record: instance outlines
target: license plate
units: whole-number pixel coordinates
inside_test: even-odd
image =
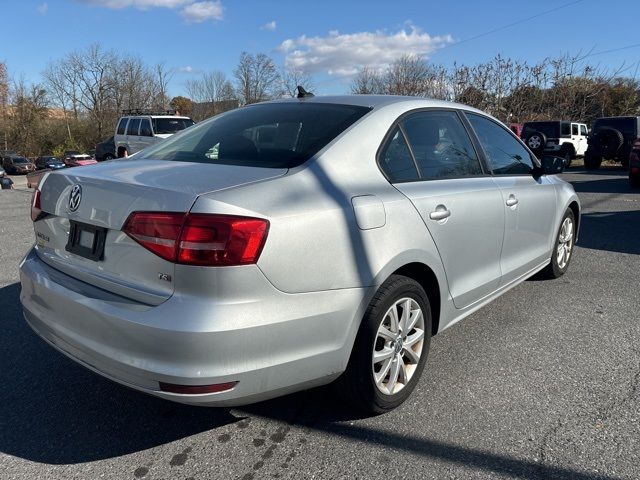
[[[68,242],[65,249],[74,254],[92,260],[99,261],[103,259],[105,242],[107,230],[108,229],[70,220],[70,230]]]

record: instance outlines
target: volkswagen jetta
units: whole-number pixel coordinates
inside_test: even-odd
[[[134,389],[179,402],[215,406],[244,404],[335,381],[351,402],[371,412],[384,412],[401,404],[415,387],[427,358],[431,338],[534,274],[554,278],[566,273],[571,257],[580,219],[580,205],[572,186],[553,175],[561,170],[561,159],[544,158],[542,164],[507,127],[484,113],[462,105],[424,99],[387,96],[342,96],[293,99],[252,105],[211,118],[139,153],[133,158],[47,174],[34,194],[32,209],[36,242],[21,264],[22,302],[27,323],[47,342],[82,365]]]

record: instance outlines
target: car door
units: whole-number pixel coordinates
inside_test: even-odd
[[[549,259],[551,238],[555,234],[556,198],[555,188],[545,175],[535,179],[531,173],[534,163],[533,156],[519,140],[507,129],[492,119],[475,113],[466,113],[468,118],[478,139],[493,175],[494,180],[502,195],[502,209],[505,213],[505,233],[501,256],[502,285],[508,284],[534,269]]]
[[[149,118],[141,118],[140,128],[138,146],[138,150],[145,148],[153,144],[154,140],[151,126],[151,122]]]
[[[424,235],[431,235],[444,265],[450,293],[457,308],[467,307],[497,289],[501,280],[500,255],[504,230],[504,212],[501,193],[483,167],[460,116],[456,110],[423,110],[402,117],[388,138],[379,158],[380,165],[397,189],[410,199],[422,218],[426,227]]]
[[[140,118],[130,118],[127,128],[126,143],[128,146],[128,153],[131,154],[136,152],[140,150],[139,146],[138,133],[139,135]]]
[[[578,156],[584,156],[587,148],[587,144],[588,132],[586,124],[579,124],[579,142],[577,148],[576,147],[577,152],[576,152]]]

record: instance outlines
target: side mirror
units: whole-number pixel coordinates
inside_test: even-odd
[[[532,173],[535,178],[539,177],[542,175],[553,175],[561,173],[564,171],[564,164],[565,160],[563,158],[549,155],[545,155],[540,158],[541,167],[534,166]]]

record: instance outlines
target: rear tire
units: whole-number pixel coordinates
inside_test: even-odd
[[[567,270],[573,253],[574,247],[576,228],[576,224],[574,215],[572,209],[567,209],[561,221],[552,253],[551,261],[540,273],[540,277],[546,279],[555,279],[561,277]]]
[[[429,300],[423,288],[413,279],[398,275],[392,275],[378,290],[367,309],[359,329],[347,368],[335,384],[341,395],[350,403],[357,408],[372,414],[380,414],[394,409],[406,400],[417,384],[424,368],[430,345],[432,320]]]
[[[102,159],[102,161],[106,161],[111,160],[115,158],[112,154],[105,154]]]

